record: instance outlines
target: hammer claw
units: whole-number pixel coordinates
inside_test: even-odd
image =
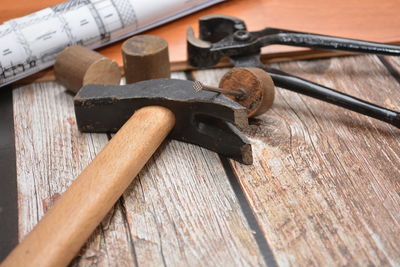
[[[208,147],[216,152],[220,151],[224,151],[223,155],[245,164],[249,165],[253,163],[252,155],[252,151],[250,143],[246,136],[244,135],[231,123],[213,118],[206,118],[202,116],[197,119],[198,134],[202,135],[204,139],[203,146]]]

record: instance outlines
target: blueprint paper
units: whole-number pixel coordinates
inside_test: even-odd
[[[26,16],[10,20],[0,25],[0,87],[39,71],[53,65],[57,54],[69,45],[82,45],[94,49],[111,43],[140,32],[220,2],[224,0],[101,0],[71,0],[60,4],[31,14]]]

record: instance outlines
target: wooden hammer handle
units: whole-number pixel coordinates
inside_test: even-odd
[[[56,202],[36,226],[11,253],[1,266],[66,266],[79,251],[82,246],[135,177],[175,125],[175,116],[171,111],[163,107],[153,106],[140,109],[133,115],[91,163],[77,178],[70,187]]]

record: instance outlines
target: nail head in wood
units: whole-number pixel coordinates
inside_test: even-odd
[[[54,68],[56,79],[70,91],[74,93],[77,93],[81,87],[87,84],[108,84],[119,85],[121,77],[121,72],[117,63],[114,61],[94,51],[82,46],[70,46],[66,48],[57,56]]]
[[[193,85],[193,89],[197,92],[204,90],[216,92],[229,95],[235,96],[236,98],[240,98],[245,96],[245,92],[243,91],[234,90],[230,90],[222,88],[215,87],[207,85],[203,85],[200,81],[194,81]]]
[[[126,80],[126,84],[147,80],[159,78],[170,78],[170,66],[168,50],[168,43],[161,37],[149,35],[140,35],[131,38],[125,41],[122,46],[122,55]]]
[[[247,117],[254,117],[262,114],[268,110],[271,107],[274,100],[275,93],[274,84],[268,73],[261,69],[257,68],[234,68],[223,76],[218,87],[228,90],[232,90],[246,93],[243,97],[237,97],[232,95],[226,94],[225,95],[245,107],[246,107],[248,112]]]

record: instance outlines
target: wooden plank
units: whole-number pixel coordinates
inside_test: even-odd
[[[235,162],[231,162],[249,201],[280,265],[400,265],[400,239],[400,216],[400,151],[399,130],[387,124],[326,103],[293,93],[282,89],[278,89],[276,100],[271,110],[253,121],[247,132],[253,144],[254,166],[246,166]],[[327,60],[303,61],[273,65],[288,72],[363,98],[372,102],[400,110],[400,86],[375,56],[362,56]],[[197,72],[196,77],[204,82],[216,85],[223,72],[221,71],[212,77],[209,73]]]
[[[87,266],[91,265],[108,266],[118,264],[125,266],[134,264],[145,265],[183,264],[198,265],[206,263],[212,266],[224,264],[235,265],[265,265],[252,232],[248,224],[216,154],[196,146],[174,141],[167,141],[156,153],[105,220],[92,236],[89,242],[74,262],[75,266]],[[15,119],[17,155],[21,238],[32,229],[56,196],[65,190],[77,174],[84,168],[107,141],[106,135],[82,134],[76,129],[72,101],[72,97],[64,92],[64,88],[54,83],[38,83],[14,90]],[[185,78],[182,74],[174,74],[174,78]]]
[[[250,265],[264,265],[251,231],[245,220],[218,158],[216,154],[193,145],[184,144],[176,141],[170,141],[165,144],[148,164],[136,180],[124,195],[131,232],[139,265],[149,265],[153,266],[168,265],[176,266],[185,265],[190,266],[204,264],[215,266],[226,264],[235,266]]]
[[[386,56],[388,57],[385,57],[393,66],[396,70],[398,72],[400,72],[400,58],[398,57],[392,57]]]
[[[169,265],[174,266],[206,264],[212,266],[217,266],[223,264],[238,266],[245,265],[264,265],[252,232],[248,225],[218,157],[215,153],[191,144],[171,140],[164,143],[148,163],[124,195],[126,214],[138,264],[154,266]],[[185,79],[184,73],[174,73],[173,78]]]
[[[14,90],[14,116],[16,140],[17,162],[17,176],[19,203],[19,231],[21,240],[29,232],[61,193],[65,191],[75,178],[90,162],[103,146],[109,141],[105,134],[81,134],[77,129],[74,114],[72,96],[65,92],[65,88],[55,83],[38,83],[23,87]],[[98,229],[80,255],[80,265],[96,264],[102,266],[108,266],[116,261],[127,264],[134,260],[130,252],[130,239],[124,219],[122,210],[118,205],[109,214],[112,219],[106,219]]]
[[[383,64],[388,70],[393,77],[394,78],[396,79],[399,84],[400,84],[400,59],[399,57],[387,56],[383,56],[385,57],[380,57],[380,59]],[[392,106],[390,103],[389,104],[389,106]],[[394,107],[390,107],[392,108]]]

